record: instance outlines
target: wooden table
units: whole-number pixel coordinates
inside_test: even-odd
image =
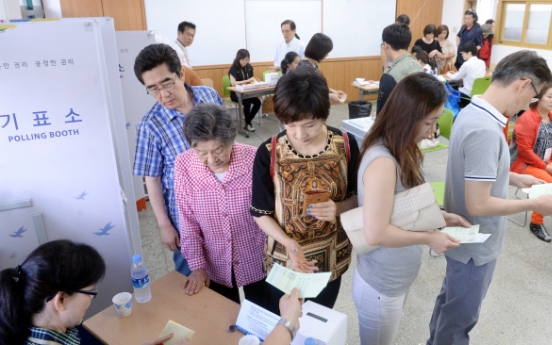
[[[238,133],[243,134],[247,138],[249,138],[249,133],[243,129],[243,105],[242,100],[250,98],[273,94],[276,87],[263,87],[258,89],[250,90],[240,90],[236,87],[228,87],[228,90],[235,92],[238,99],[239,112],[238,117]]]
[[[238,344],[239,339],[244,335],[240,332],[228,333],[228,327],[236,322],[240,306],[236,303],[222,296],[207,288],[202,288],[198,294],[189,296],[181,289],[182,282],[188,278],[175,271],[173,271],[151,283],[152,298],[148,303],[140,304],[133,301],[131,314],[126,317],[118,317],[112,305],[84,322],[83,326],[99,340],[110,345],[142,344],[147,340],[152,340],[158,337],[168,321],[170,319],[195,331],[192,342],[195,345],[206,344]]]
[[[371,83],[367,85],[359,85],[353,82],[351,85],[356,88],[359,89],[359,100],[363,100],[363,96],[366,95],[374,94],[378,94],[379,90],[379,83],[375,84],[376,83]]]

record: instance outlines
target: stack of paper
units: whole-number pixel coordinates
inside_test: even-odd
[[[255,82],[257,83],[238,85],[236,85],[236,88],[241,91],[253,90],[263,88],[270,87],[269,83],[265,82]]]
[[[552,184],[538,184],[536,185],[532,185],[529,191],[529,198],[535,198],[541,196],[541,195],[552,194]]]
[[[171,320],[169,320],[164,329],[159,336],[162,337],[168,335],[172,333],[174,334],[172,338],[168,340],[163,343],[165,345],[171,345],[175,344],[183,338],[187,338],[191,340],[195,332]]]
[[[480,224],[476,224],[469,228],[461,227],[446,227],[440,232],[446,233],[455,238],[460,240],[460,243],[481,243],[486,242],[487,238],[491,236],[491,234],[487,234],[479,233]]]

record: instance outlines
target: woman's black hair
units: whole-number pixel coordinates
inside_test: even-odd
[[[478,15],[477,14],[474,10],[470,9],[469,9],[465,11],[464,15],[471,15],[474,19],[474,24],[477,23],[478,19]]]
[[[320,63],[333,49],[333,43],[330,37],[322,33],[316,33],[310,40],[306,47],[304,52],[305,56],[314,60]]]
[[[24,344],[29,335],[33,315],[40,313],[44,308],[48,300],[60,292],[70,295],[86,287],[93,285],[102,280],[105,274],[106,266],[100,254],[91,246],[66,240],[56,240],[41,245],[30,254],[21,265],[14,268],[5,269],[0,272],[0,344]]]
[[[233,62],[233,65],[237,68],[241,70],[243,68],[240,63],[240,60],[244,58],[249,58],[250,60],[250,55],[247,49],[239,49],[237,52],[236,57]],[[247,67],[248,63],[245,67]]]
[[[284,75],[287,73],[288,69],[288,65],[292,63],[299,55],[295,52],[291,51],[287,53],[284,58],[281,62],[280,67],[281,67],[282,75]]]

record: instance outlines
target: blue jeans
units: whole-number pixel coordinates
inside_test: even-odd
[[[181,248],[179,246],[177,252],[173,252],[173,260],[175,264],[175,270],[181,273],[186,276],[188,276],[192,273],[188,265],[187,261],[184,257],[181,252]]]

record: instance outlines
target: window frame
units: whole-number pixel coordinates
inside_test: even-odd
[[[525,42],[529,20],[530,8],[531,5],[552,5],[552,0],[531,0],[527,1],[519,0],[499,0],[497,11],[497,19],[498,19],[495,31],[495,42],[499,44],[514,46],[525,48],[542,49],[552,50],[552,12],[548,32],[548,38],[546,43],[542,44],[539,43]],[[504,28],[506,13],[506,6],[509,4],[518,4],[525,5],[524,19],[523,20],[521,37],[520,41],[513,41],[504,39],[503,35],[504,33]]]

